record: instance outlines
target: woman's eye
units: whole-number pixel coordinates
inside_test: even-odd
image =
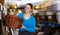
[[[29,9],[28,7],[27,9]]]
[[[30,9],[28,8],[26,7],[26,9]]]

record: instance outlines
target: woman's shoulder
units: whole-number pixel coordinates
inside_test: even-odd
[[[19,13],[18,15],[23,15],[23,13]]]
[[[18,16],[23,16],[24,14],[23,13],[19,13]]]
[[[23,17],[23,13],[19,13],[21,14],[18,14],[18,17],[22,18]]]

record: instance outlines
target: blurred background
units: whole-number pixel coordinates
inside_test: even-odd
[[[9,13],[9,9],[13,9],[15,11],[17,8],[18,12],[16,13],[23,13],[24,12],[24,8],[27,3],[29,3],[33,4],[33,15],[36,19],[36,30],[35,35],[60,35],[60,0],[0,0],[0,31],[1,35],[6,35],[10,33],[6,32],[6,27],[4,21],[4,16],[8,14],[6,13]]]

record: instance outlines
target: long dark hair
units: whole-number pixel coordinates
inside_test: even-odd
[[[31,9],[33,9],[33,5],[31,3],[27,3],[26,5],[30,5]]]

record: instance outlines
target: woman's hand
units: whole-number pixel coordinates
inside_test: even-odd
[[[20,27],[23,29],[26,27],[24,26]]]

